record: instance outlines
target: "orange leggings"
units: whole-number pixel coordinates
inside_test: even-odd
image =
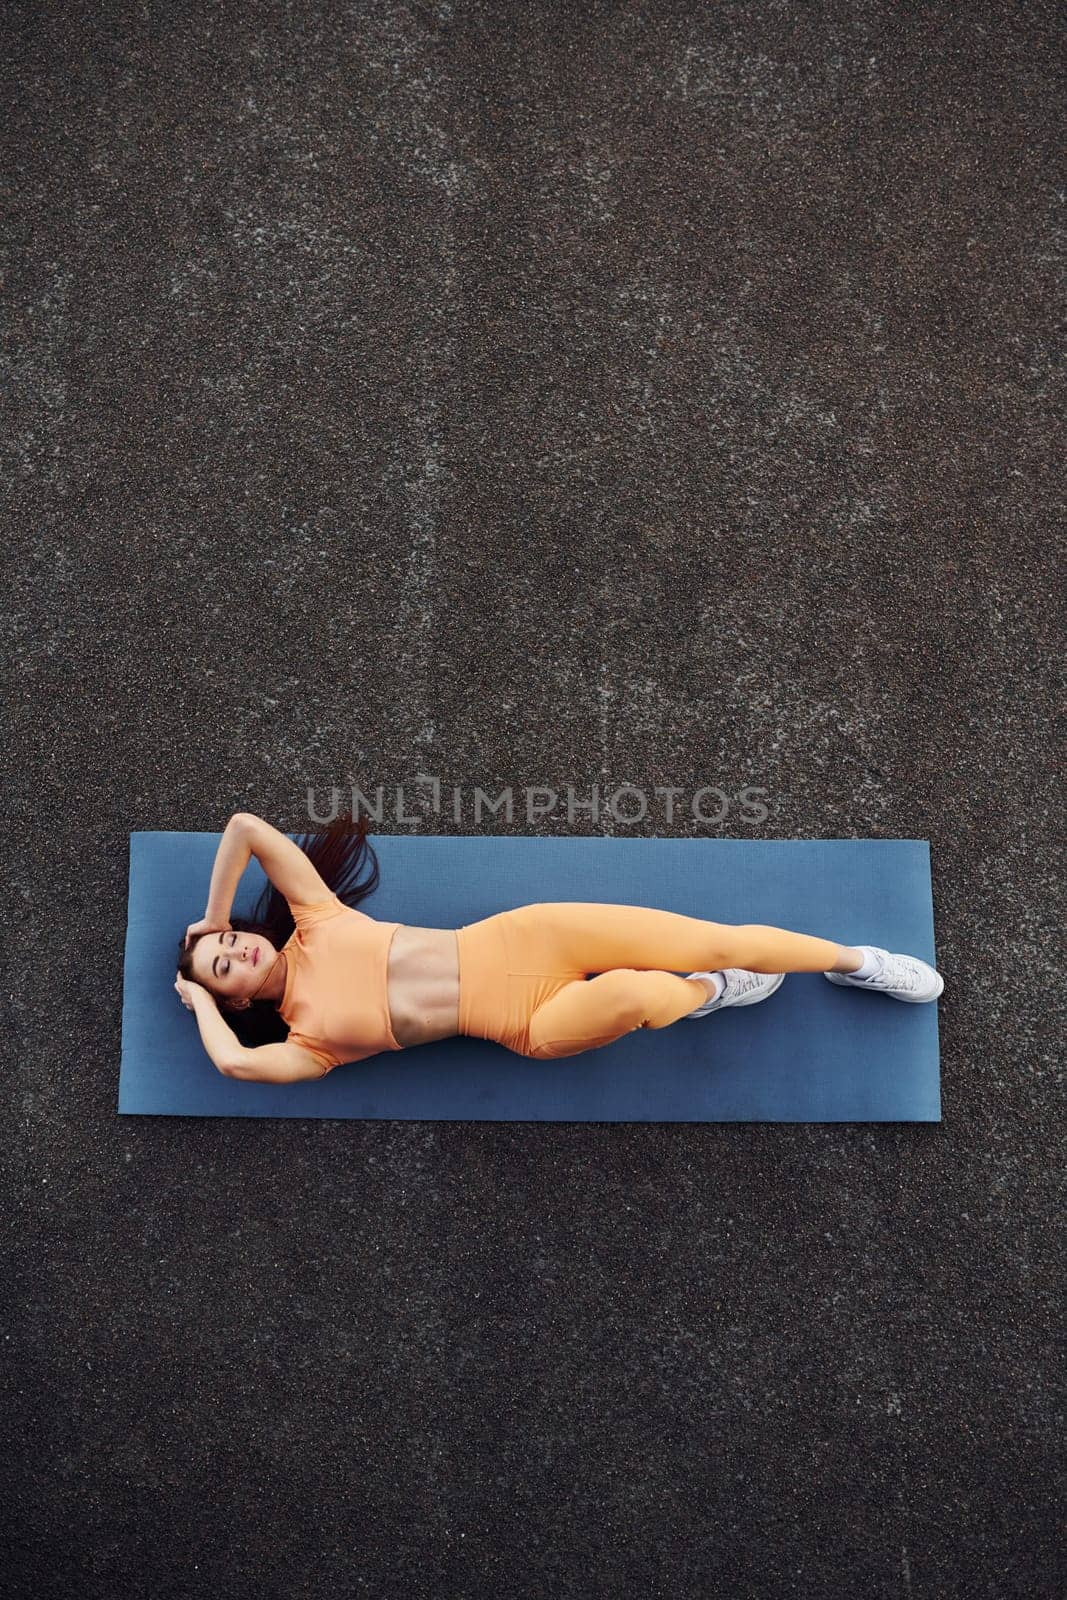
[[[705,985],[680,975],[680,969],[710,971],[733,967],[763,973],[831,970],[843,949],[838,942],[762,924],[728,925],[664,910],[624,904],[585,902],[551,902],[524,905],[459,928],[459,1033],[500,1042],[514,1052],[539,1059],[555,1059],[602,1046],[638,1028],[665,1028],[707,1000]]]

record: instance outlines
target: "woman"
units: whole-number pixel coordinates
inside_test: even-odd
[[[730,925],[640,906],[578,902],[531,903],[452,930],[378,921],[355,908],[378,884],[378,868],[366,835],[366,822],[343,817],[299,845],[252,813],[237,813],[228,822],[214,863],[205,917],[190,925],[181,943],[176,990],[196,1016],[205,1048],[222,1074],[255,1081],[282,1082],[321,1076],[339,1064],[460,1034],[491,1039],[522,1055],[548,1061],[604,1045],[639,1027],[660,1028],[725,1007],[755,1004],[774,993],[787,972],[823,972],[832,982],[868,988],[913,1003],[937,999],[944,978],[922,960],[869,946],[848,947],[818,937],[760,924]],[[253,854],[271,882],[250,920],[229,918],[236,885]],[[374,861],[369,880],[356,882],[365,853]]]

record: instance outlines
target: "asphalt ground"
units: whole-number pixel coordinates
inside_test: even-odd
[[[3,442],[6,687],[3,978],[7,1078],[2,1492],[9,1597],[597,1597],[1045,1597],[1063,1592],[1063,1279],[1062,624],[1063,27],[1053,4],[225,4],[22,4],[4,7]],[[354,783],[388,802],[378,831],[929,839],[940,971],[943,1121],[938,1125],[602,1125],[123,1118],[116,1115],[129,831],[218,830],[241,808],[295,832]],[[648,798],[640,820],[588,808],[628,783]],[[534,785],[555,790],[559,806],[529,821],[520,799]],[[512,788],[515,812],[475,814],[476,796]],[[656,787],[681,791],[671,820]]]

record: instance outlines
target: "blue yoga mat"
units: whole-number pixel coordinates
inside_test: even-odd
[[[215,832],[131,832],[119,1114],[440,1120],[863,1122],[940,1121],[938,1002],[915,1005],[829,983],[821,974],[789,974],[775,995],[755,1006],[721,1011],[660,1030],[638,1030],[607,1046],[557,1061],[533,1061],[486,1040],[458,1037],[339,1066],[322,1079],[273,1086],[223,1077],[203,1049],[195,1019],[173,990],[177,943],[188,924],[202,916],[219,838]],[[373,835],[381,872],[379,887],[359,908],[379,919],[453,928],[533,901],[572,900],[640,904],[730,923],[769,923],[851,944],[863,942],[916,955],[935,965],[929,843],[922,840],[813,840],[791,841]],[[266,879],[254,857],[240,883],[233,914],[248,915]]]

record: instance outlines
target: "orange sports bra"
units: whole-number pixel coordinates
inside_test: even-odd
[[[336,894],[312,903],[288,902],[297,927],[282,949],[287,959],[286,981],[279,1012],[290,1028],[289,1039],[310,1051],[323,1064],[323,1075],[339,1064],[359,1060],[386,1050],[402,1050],[392,1031],[388,1002],[387,967],[390,944],[400,922],[383,922],[343,903]]]

